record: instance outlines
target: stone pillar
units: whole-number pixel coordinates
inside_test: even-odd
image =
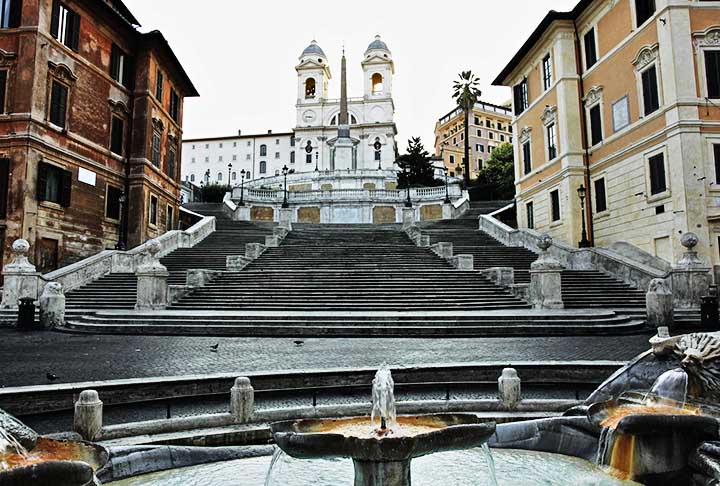
[[[253,260],[244,256],[232,256],[230,255],[226,257],[226,270],[230,272],[238,272],[243,270],[246,266],[250,264]]]
[[[265,239],[265,246],[268,248],[275,248],[279,246],[280,244],[280,239],[278,236],[272,235],[274,236],[266,236]]]
[[[246,257],[252,260],[259,258],[261,254],[265,251],[266,247],[262,244],[258,243],[246,243]]]
[[[251,221],[251,206],[238,206],[234,214],[234,220],[241,221]]]
[[[24,298],[38,299],[40,280],[40,273],[36,271],[36,267],[30,263],[27,256],[30,249],[30,245],[28,241],[23,239],[19,239],[14,242],[12,246],[12,251],[15,255],[14,260],[3,268],[4,284],[3,288],[2,305],[3,308],[17,309],[19,299]]]
[[[39,300],[40,308],[40,324],[43,329],[50,330],[64,325],[64,321],[66,305],[66,300],[63,292],[63,288],[61,284],[57,282],[49,282],[46,286]]]
[[[451,204],[444,203],[442,207],[442,218],[445,219],[452,219],[453,209],[453,205]]]
[[[292,231],[292,224],[294,220],[294,209],[290,208],[280,208],[279,211],[279,226],[289,231]]]
[[[247,423],[251,418],[254,412],[254,389],[249,378],[245,377],[238,377],[235,381],[234,385],[231,390],[231,402],[230,406],[231,412],[237,423]]]
[[[699,309],[701,304],[702,297],[707,296],[709,292],[712,278],[710,267],[705,265],[698,257],[698,253],[695,249],[699,241],[697,236],[693,233],[684,233],[681,239],[681,245],[687,249],[680,260],[673,268],[672,273],[672,292],[674,300],[674,308]]]
[[[503,404],[508,409],[515,409],[521,400],[521,380],[514,368],[505,368],[498,380],[498,384],[499,398]]]
[[[403,208],[402,213],[402,229],[405,230],[415,225],[415,208]]]
[[[467,254],[460,254],[462,255],[457,255],[450,258],[450,262],[455,269],[462,271],[470,271],[474,270],[474,259],[473,255]]]
[[[453,244],[450,242],[439,242],[431,246],[432,251],[442,258],[446,259],[450,259],[453,255]]]
[[[103,403],[99,398],[98,392],[94,390],[84,390],[80,395],[78,400],[75,404],[73,430],[81,435],[84,440],[93,441],[99,437],[102,428],[103,420]]]
[[[538,244],[543,253],[530,267],[531,281],[529,291],[530,302],[535,309],[561,309],[565,307],[562,300],[562,288],[561,275],[562,267],[558,261],[550,255],[548,250],[552,245],[552,239],[548,234],[542,235]]]
[[[673,304],[673,295],[670,287],[665,279],[653,279],[650,284],[646,295],[647,323],[651,328],[663,328],[672,329],[674,321]]]
[[[514,267],[492,267],[482,271],[481,273],[491,280],[494,284],[500,286],[505,287],[509,287],[515,283],[514,278]]]
[[[168,300],[168,285],[167,281],[169,273],[166,268],[160,262],[157,256],[161,249],[160,243],[156,240],[150,240],[147,245],[147,256],[144,264],[137,268],[136,275],[138,279],[137,290],[137,299],[135,308],[138,310],[161,310],[167,308]]]

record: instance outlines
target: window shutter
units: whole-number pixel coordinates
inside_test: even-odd
[[[57,38],[59,34],[60,12],[60,4],[59,0],[54,0],[53,3],[51,21],[51,26],[50,30],[51,34],[54,38]]]
[[[591,138],[591,145],[593,146],[601,142],[603,138],[602,135],[601,118],[600,105],[597,105],[590,109]]]
[[[51,110],[55,110],[53,123],[63,128],[66,128],[67,105],[67,100],[68,92],[66,88],[58,83],[53,83],[53,98],[51,106]]]
[[[45,200],[45,197],[47,185],[47,175],[48,169],[47,164],[40,162],[38,164],[37,189],[37,198],[39,202]]]
[[[119,81],[128,89],[133,89],[134,85],[134,59],[127,54],[125,57],[125,68],[123,74],[123,79]]]
[[[113,79],[117,81],[122,81],[118,80],[119,72],[120,55],[119,48],[113,43],[111,50],[110,70],[110,74]]]
[[[78,51],[79,43],[80,15],[72,11],[68,11],[68,28],[67,35],[70,39],[66,39],[66,45],[75,51]]]
[[[716,183],[720,184],[720,144],[714,144],[713,147],[714,156],[715,176]]]
[[[705,54],[706,74],[708,95],[709,98],[714,99],[720,98],[720,52],[716,51],[707,51]]]
[[[68,171],[62,171],[61,203],[60,204],[64,207],[69,207],[71,202],[72,182],[72,172]]]
[[[8,70],[0,70],[0,113],[4,114],[7,112],[6,107],[7,79]]]
[[[20,27],[22,22],[22,0],[13,0],[11,4],[10,10],[9,27],[14,28]]]
[[[2,158],[0,161],[0,219],[5,219],[7,215],[7,204],[9,184],[9,179],[10,159],[6,158]]]

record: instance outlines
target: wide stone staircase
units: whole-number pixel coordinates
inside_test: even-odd
[[[213,204],[196,205],[192,205],[190,209],[204,215],[216,217],[216,231],[193,248],[179,248],[159,260],[169,270],[168,285],[183,285],[186,281],[186,270],[191,269],[204,269],[222,271],[226,270],[226,256],[231,255],[244,255],[246,243],[264,243],[266,235],[272,235],[273,223],[232,221],[221,209],[221,205]],[[85,286],[67,293],[66,304],[68,311],[103,309],[133,309],[136,302],[137,279],[134,274],[114,273],[105,276]]]

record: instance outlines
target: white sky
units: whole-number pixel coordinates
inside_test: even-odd
[[[484,101],[502,103],[510,99],[509,89],[490,86],[493,80],[549,10],[570,10],[578,0],[455,0],[451,2],[419,0],[387,0],[380,2],[351,2],[336,0],[258,0],[124,0],[142,25],[142,31],[162,30],[202,97],[187,100],[184,118],[185,138],[233,135],[240,128],[244,134],[291,130],[295,125],[296,73],[294,68],[303,49],[315,38],[328,56],[334,78],[330,83],[330,97],[339,97],[341,47],[345,44],[348,61],[348,90],[351,97],[363,95],[361,56],[376,33],[380,34],[391,49],[395,63],[394,94],[399,149],[404,152],[408,137],[420,135],[426,147],[432,152],[434,121],[453,108],[451,84],[460,71],[470,69],[481,78]]]

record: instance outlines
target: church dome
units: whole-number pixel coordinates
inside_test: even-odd
[[[321,56],[326,57],[324,52],[314,39],[309,46],[302,52],[301,57],[306,55],[313,56],[317,55]]]
[[[383,50],[389,52],[390,52],[389,48],[388,47],[384,41],[382,41],[380,35],[376,35],[374,40],[369,45],[366,52],[368,52],[372,50]]]

